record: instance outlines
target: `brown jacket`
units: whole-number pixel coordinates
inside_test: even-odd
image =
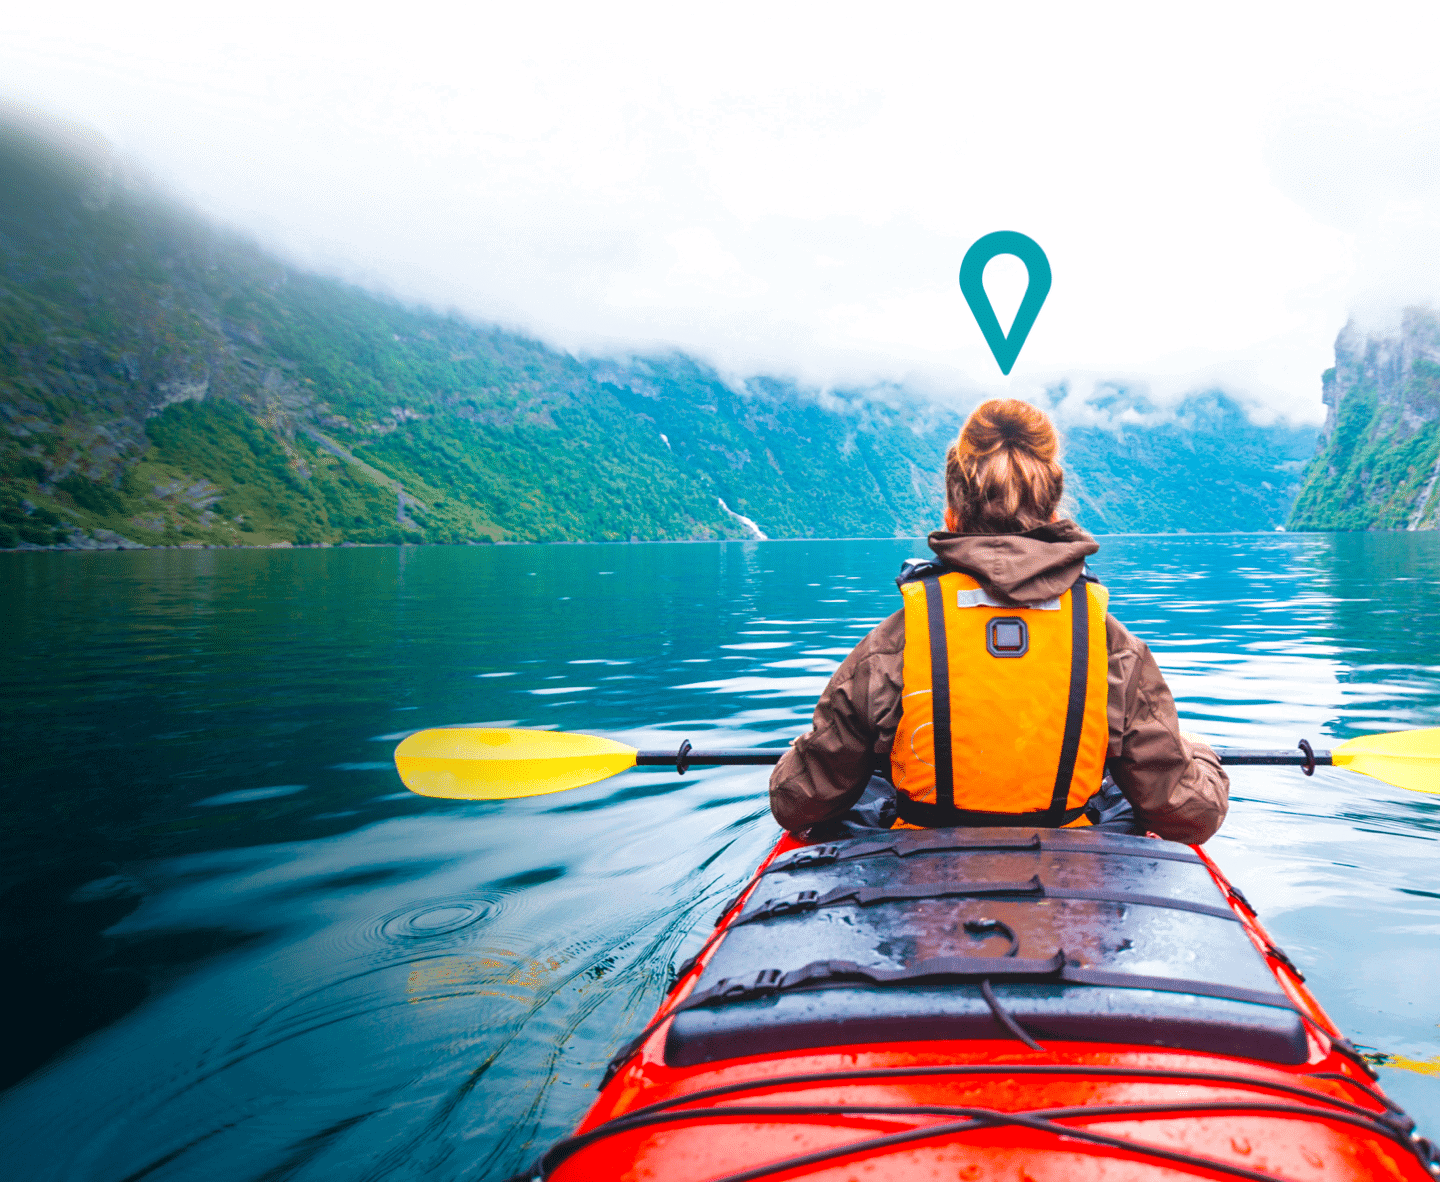
[[[1109,768],[1143,824],[1167,840],[1202,843],[1218,830],[1228,808],[1228,779],[1211,747],[1181,736],[1174,700],[1147,646],[1107,614]],[[905,635],[903,611],[897,611],[863,638],[832,677],[815,710],[812,730],[795,741],[776,767],[770,782],[770,808],[779,823],[792,833],[841,814],[857,801],[873,769],[888,770],[891,749],[901,713],[902,663]],[[1047,600],[1064,593],[1080,574],[1086,557],[1100,549],[1092,537],[1070,520],[1061,520],[1018,535],[961,535],[939,532],[929,535],[930,547],[945,563],[976,578],[991,595],[1019,605]]]

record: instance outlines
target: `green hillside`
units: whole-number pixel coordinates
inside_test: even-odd
[[[1149,426],[1073,427],[1066,431],[1066,459],[1079,519],[1096,533],[1265,531],[1282,524],[1299,490],[1302,472],[1315,447],[1316,428],[1277,422],[1262,428],[1251,421],[1235,401],[1218,392],[1191,395],[1163,416],[1146,399],[1115,390],[1104,407],[1113,413],[1127,408],[1154,419]]]
[[[586,362],[516,334],[413,307],[294,269],[143,188],[124,184],[103,145],[82,143],[61,153],[14,127],[0,135],[0,375],[0,545],[224,545],[676,539],[752,536],[751,518],[768,536],[916,536],[939,523],[943,451],[958,430],[963,410],[893,388],[817,393],[771,377],[736,385],[684,354]],[[1151,428],[1069,431],[1068,457],[1082,521],[1098,530],[1267,529],[1282,520],[1308,440],[1302,430],[1254,427],[1224,395],[1210,395]]]

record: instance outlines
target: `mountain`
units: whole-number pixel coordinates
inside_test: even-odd
[[[52,135],[10,124],[0,130],[0,413],[0,547],[468,542],[918,535],[939,523],[944,452],[963,420],[964,406],[891,386],[820,392],[774,376],[735,381],[683,353],[624,359],[580,359],[513,332],[393,301],[292,267],[126,177],[103,142],[73,132],[62,150]],[[1285,424],[1258,427],[1223,393],[1200,394],[1165,412],[1130,391],[1110,389],[1084,413],[1110,423],[1067,428],[1067,458],[1080,521],[1099,531],[1271,529],[1285,514],[1314,433]]]
[[[1114,388],[1090,400],[1089,407],[1110,415],[1107,425],[1069,425],[1064,428],[1066,462],[1078,520],[1095,533],[1143,533],[1271,531],[1283,522],[1299,490],[1302,470],[1315,448],[1316,428],[1279,420],[1263,427],[1253,422],[1237,402],[1218,390],[1192,395],[1165,411],[1142,395]]]
[[[1398,331],[1366,333],[1353,320],[1340,332],[1335,345],[1335,366],[1323,374],[1323,396],[1328,411],[1317,452],[1306,471],[1302,488],[1290,517],[1289,528],[1322,530],[1435,529],[1440,501],[1440,322],[1428,309],[1412,308],[1404,311]]]

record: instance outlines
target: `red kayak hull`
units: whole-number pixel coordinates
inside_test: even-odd
[[[839,1046],[734,1058],[687,1068],[666,1065],[667,1011],[686,997],[747,898],[742,894],[717,927],[717,935],[668,997],[643,1045],[605,1086],[574,1136],[555,1150],[535,1175],[560,1182],[600,1179],[663,1179],[670,1182],[806,1179],[917,1182],[922,1179],[1069,1182],[1245,1177],[1283,1182],[1333,1182],[1337,1179],[1432,1179],[1424,1147],[1375,1084],[1371,1075],[1214,863],[1197,849],[1245,930],[1304,1019],[1309,1045],[1308,1061],[1292,1066],[1218,1054],[1109,1043],[1056,1042],[1038,1053],[1013,1040],[922,1041]],[[802,844],[786,835],[761,867]]]

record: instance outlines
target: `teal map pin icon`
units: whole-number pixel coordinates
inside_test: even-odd
[[[1048,294],[1051,284],[1051,270],[1044,252],[1034,240],[1023,234],[1011,231],[998,231],[983,236],[970,247],[962,261],[959,276],[961,290],[1003,374],[1009,374]],[[1014,255],[1025,265],[1028,277],[1027,289],[1007,335],[1002,331],[983,284],[983,273],[990,260],[1001,254]]]

